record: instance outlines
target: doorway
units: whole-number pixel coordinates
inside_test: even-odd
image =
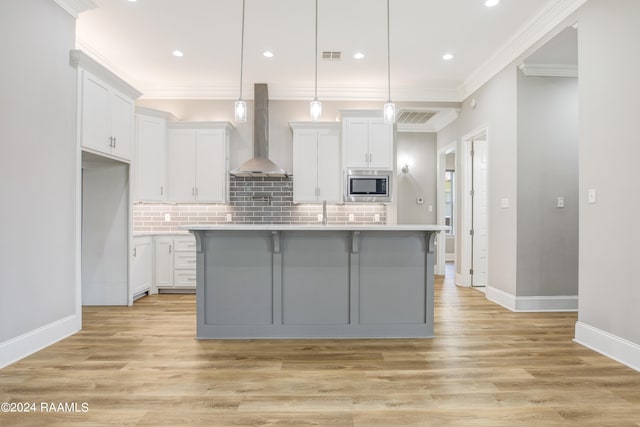
[[[486,287],[488,283],[488,267],[489,247],[488,243],[489,225],[488,195],[489,191],[488,180],[488,130],[484,128],[465,136],[462,141],[463,153],[461,160],[461,168],[464,176],[461,202],[463,214],[461,227],[462,235],[460,252],[461,256],[461,267],[458,271],[458,284],[469,287]]]
[[[455,141],[438,150],[437,167],[437,224],[451,227],[446,232],[438,233],[437,238],[436,253],[436,261],[435,272],[439,275],[445,275],[446,271],[446,262],[455,263],[456,257],[456,241],[457,207],[456,200],[457,196],[456,155],[456,143]]]

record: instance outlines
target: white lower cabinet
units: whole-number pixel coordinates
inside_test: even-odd
[[[183,290],[194,290],[196,286],[196,251],[195,238],[189,234],[182,236],[155,236],[155,287],[161,292],[164,290],[172,291]]]
[[[153,281],[153,252],[152,248],[153,238],[149,236],[134,237],[132,268],[132,294],[134,298],[140,296],[146,292],[151,292]]]

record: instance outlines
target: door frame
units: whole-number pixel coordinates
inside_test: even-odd
[[[460,208],[458,219],[458,232],[456,238],[456,248],[459,252],[457,258],[460,262],[460,266],[456,270],[455,284],[464,287],[473,287],[473,278],[470,272],[472,265],[472,238],[469,232],[473,226],[472,221],[473,206],[469,196],[472,186],[472,164],[470,154],[472,140],[482,139],[486,141],[487,163],[487,200],[489,204],[491,191],[489,178],[490,166],[490,139],[489,126],[485,124],[464,135],[461,139],[461,148],[457,157],[457,163],[460,169],[456,174],[458,178],[459,196],[457,200]],[[489,277],[489,261],[490,255],[489,248],[487,248],[487,277]],[[487,226],[489,229],[491,212],[489,208],[487,215]],[[490,235],[490,228],[488,234]]]
[[[436,198],[437,202],[437,225],[445,225],[444,204],[444,192],[446,165],[446,155],[450,153],[456,153],[456,164],[458,163],[457,158],[457,141],[454,140],[438,150],[437,163],[437,194]],[[440,275],[445,275],[446,251],[446,234],[442,232],[437,234],[436,240],[437,246],[437,254],[436,259],[435,274]],[[455,214],[454,219],[458,216]],[[456,209],[455,204],[453,209]]]

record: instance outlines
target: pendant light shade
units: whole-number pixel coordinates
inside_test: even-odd
[[[391,101],[390,90],[390,25],[389,10],[390,12],[389,1],[391,0],[387,0],[387,42],[388,64],[388,100],[383,109],[384,115],[384,120],[385,124],[391,124],[395,123],[396,117],[396,111],[395,104]]]
[[[247,121],[247,109],[246,102],[242,100],[242,85],[243,65],[244,41],[245,7],[245,0],[243,0],[242,5],[242,19],[241,42],[241,50],[240,73],[240,91],[238,100],[235,103],[235,111],[234,116],[236,122],[242,123]]]
[[[322,113],[322,106],[321,102],[317,99],[317,80],[318,64],[317,66],[318,58],[318,0],[315,0],[315,73],[314,94],[314,98],[310,105],[310,116],[312,121],[317,121],[321,119]]]

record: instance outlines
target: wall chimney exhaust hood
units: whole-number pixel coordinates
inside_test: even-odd
[[[269,104],[267,84],[258,83],[254,85],[254,157],[229,172],[231,176],[244,177],[287,177],[288,175],[286,171],[275,164],[268,158],[269,150]]]

